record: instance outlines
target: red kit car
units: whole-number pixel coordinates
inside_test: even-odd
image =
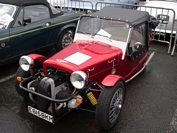
[[[154,23],[151,22],[151,18],[147,12],[127,9],[122,9],[110,7],[106,7],[99,11],[91,14],[83,15],[79,20],[75,35],[74,42],[48,59],[42,55],[36,54],[25,55],[20,58],[19,63],[20,65],[16,74],[16,82],[15,84],[17,92],[24,98],[26,108],[28,112],[52,123],[56,122],[64,115],[74,109],[83,109],[86,102],[94,107],[85,110],[95,112],[95,117],[98,127],[103,130],[110,130],[116,123],[120,114],[124,102],[126,90],[126,83],[134,78],[145,68],[154,54],[149,55],[148,53],[151,40],[150,34]]]

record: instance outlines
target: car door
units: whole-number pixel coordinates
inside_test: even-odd
[[[140,65],[141,62],[143,62],[145,56],[143,55],[147,53],[148,40],[145,40],[149,37],[147,37],[147,33],[148,33],[146,28],[147,26],[145,22],[141,24],[134,27],[133,29],[131,38],[129,47],[130,53],[131,57],[130,55],[131,71],[136,71]]]
[[[148,40],[147,31],[148,33],[146,26],[148,25],[145,23],[143,23],[133,28],[130,40],[128,47],[128,52],[126,57],[125,60],[122,61],[122,65],[123,63],[124,67],[122,67],[120,71],[121,71],[121,75],[127,80],[127,79],[131,78],[131,76],[135,74],[141,69],[147,58],[147,52]]]
[[[10,43],[9,38],[9,29],[0,29],[0,61],[10,57],[11,55]]]
[[[49,8],[44,5],[32,5],[28,6],[22,7],[15,21],[13,26],[10,30],[11,44],[11,52],[12,56],[21,54],[33,51],[44,47],[49,44],[48,43],[47,40],[48,40],[51,34],[51,29],[50,25],[53,23],[53,19],[50,18]]]
[[[13,17],[15,13],[18,8],[19,7],[8,4],[4,4],[0,3],[0,63],[4,61],[6,59],[11,57],[11,47],[9,35],[9,28],[13,20]]]

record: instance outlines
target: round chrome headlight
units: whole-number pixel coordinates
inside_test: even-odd
[[[81,71],[76,71],[72,73],[70,77],[70,80],[72,84],[75,88],[80,89],[84,88],[85,84],[86,84],[87,76],[85,72]]]
[[[19,61],[19,64],[24,71],[29,71],[31,67],[32,68],[34,64],[34,62],[33,58],[29,57],[31,56],[22,56]]]

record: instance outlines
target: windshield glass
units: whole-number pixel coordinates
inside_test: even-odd
[[[77,32],[77,33],[88,34],[92,36],[100,36],[108,38],[114,40],[119,41],[126,42],[127,40],[129,29],[129,25],[128,23],[116,20],[111,20],[98,18],[86,17],[82,17],[82,19],[80,21],[79,26]]]
[[[12,17],[14,13],[15,9],[15,7],[11,5],[4,4],[0,4],[0,28],[5,28],[13,19],[13,17]]]

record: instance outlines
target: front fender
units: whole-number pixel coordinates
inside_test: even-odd
[[[125,85],[125,81],[123,77],[118,75],[108,75],[103,79],[102,84],[102,85],[107,86],[114,86],[117,82],[121,80],[122,81],[123,81]]]
[[[125,89],[124,103],[125,103],[126,93],[127,88],[126,83],[123,77],[119,75],[107,75],[104,79],[103,78],[102,85],[109,87],[116,85],[117,82],[122,81],[124,83]]]
[[[47,58],[45,56],[38,54],[31,54],[27,55],[31,57],[32,58],[33,58],[34,61],[37,61],[43,63]]]

